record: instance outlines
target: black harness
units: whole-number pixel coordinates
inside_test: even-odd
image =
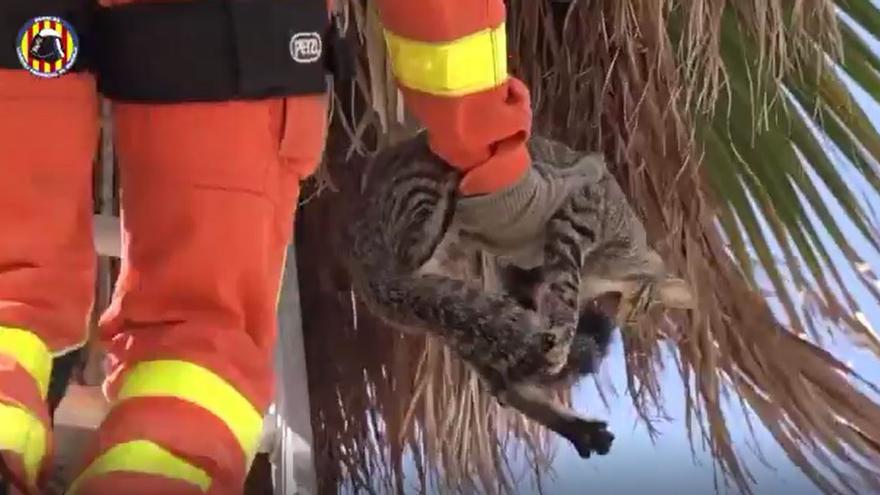
[[[94,0],[0,0],[0,68],[22,69],[16,50],[18,33],[28,20],[38,16],[57,16],[72,25],[79,37],[79,52],[71,72],[87,70],[95,74],[100,92],[105,96],[119,101],[160,103],[177,102],[241,100],[324,93],[328,88],[328,74],[340,79],[350,79],[354,71],[353,52],[334,17],[329,16],[325,0],[196,0],[185,2],[160,2],[136,3],[110,8],[97,7]]]

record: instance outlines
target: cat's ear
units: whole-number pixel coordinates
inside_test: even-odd
[[[696,300],[689,284],[681,278],[666,278],[656,284],[655,289],[657,297],[662,304],[667,308],[678,309],[694,309],[696,305]]]

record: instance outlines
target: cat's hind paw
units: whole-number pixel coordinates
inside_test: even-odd
[[[607,428],[607,423],[602,421],[578,419],[566,429],[570,430],[565,436],[575,448],[581,458],[589,458],[594,453],[600,455],[605,455],[609,453],[615,436]]]

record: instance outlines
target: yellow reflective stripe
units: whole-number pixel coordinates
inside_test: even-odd
[[[246,457],[246,471],[254,458],[263,426],[263,417],[248,400],[227,382],[206,368],[184,361],[160,360],[139,363],[127,373],[118,395],[118,401],[139,397],[173,397],[193,403],[209,411],[223,421],[235,435]]]
[[[212,481],[209,475],[204,471],[179,458],[155,443],[145,440],[136,440],[115,445],[94,460],[77,478],[70,486],[66,494],[75,495],[83,482],[94,477],[115,472],[123,472],[140,473],[165,477],[184,481],[197,486],[205,493],[208,489]]]
[[[0,326],[0,354],[5,354],[12,357],[34,378],[38,385],[42,397],[46,398],[51,373],[53,357],[45,343],[35,334],[24,329]]]
[[[495,28],[483,30],[450,42],[442,43],[430,43],[417,41],[401,37],[386,29],[384,34],[393,71],[400,84],[406,87],[431,94],[443,96],[455,96],[477,92],[497,87],[508,79],[506,32],[505,23]]]
[[[37,418],[27,411],[18,407],[0,403],[0,444],[0,450],[13,452],[20,456],[23,462],[27,483],[35,484],[40,464],[46,452],[46,445],[47,433],[45,427]]]

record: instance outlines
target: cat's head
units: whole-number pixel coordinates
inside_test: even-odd
[[[599,278],[594,275],[585,275],[581,288],[577,331],[571,346],[566,364],[562,370],[553,377],[552,381],[564,385],[572,383],[581,377],[596,372],[601,361],[607,353],[614,329],[627,323],[626,319],[635,305],[644,304],[648,307],[658,304],[667,309],[693,309],[696,302],[690,286],[685,280],[668,275],[664,261],[655,250],[649,249],[639,260],[630,259],[627,264],[608,268],[620,278]],[[506,292],[522,306],[534,310],[538,309],[536,302],[543,283],[542,267],[524,269],[514,265],[499,266],[500,281]],[[616,307],[611,303],[613,294],[619,294]],[[641,290],[648,282],[650,289],[647,293]]]
[[[645,297],[641,289],[650,284],[649,303],[658,304],[667,309],[693,309],[697,303],[690,285],[683,279],[670,275],[662,258],[655,250],[648,248],[639,250],[628,256],[616,254],[601,253],[594,259],[588,259],[586,265],[590,268],[583,276],[580,292],[581,304],[583,305],[605,294],[616,293],[620,295],[620,308],[636,303],[635,299]],[[618,318],[618,324],[624,323]]]

